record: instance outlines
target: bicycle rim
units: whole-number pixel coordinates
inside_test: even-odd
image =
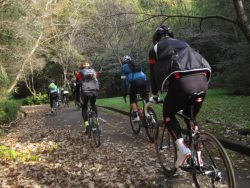
[[[92,138],[94,142],[96,147],[99,147],[100,145],[100,131],[101,133],[99,126],[98,119],[95,113],[96,112],[92,112],[91,123],[91,131],[90,129],[92,137]]]
[[[200,173],[196,171],[193,174],[194,184],[195,182],[196,187],[208,187],[225,188],[223,187],[231,188],[235,188],[236,186],[235,177],[232,165],[230,160],[225,150],[219,141],[213,136],[207,133],[201,133],[198,142],[201,153],[201,157],[204,164],[202,168],[204,173]],[[194,162],[198,161],[197,156],[196,154],[194,157]]]
[[[134,134],[138,134],[140,131],[140,121],[138,122],[134,122],[132,121],[133,117],[133,113],[131,112],[133,112],[131,108],[130,111],[130,123],[132,130]]]
[[[147,120],[147,124],[145,128],[146,132],[146,133],[148,137],[151,142],[154,142],[154,135],[155,131],[154,130],[156,126],[157,118],[155,113],[153,109],[149,107],[148,107],[147,111],[150,116],[151,119],[148,122]],[[152,120],[153,118],[154,122]]]
[[[175,144],[170,134],[169,134],[163,121],[159,121],[156,126],[155,131],[155,136],[154,140],[155,148],[158,160],[166,176],[172,176],[176,171],[175,165],[176,157],[176,149]]]

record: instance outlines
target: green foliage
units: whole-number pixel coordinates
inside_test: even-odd
[[[19,152],[6,146],[2,145],[0,145],[0,158],[4,159],[18,161],[16,160],[21,161],[37,161],[39,160],[39,156],[33,155],[31,155],[29,151],[25,151]]]
[[[223,87],[228,89],[232,94],[245,95],[250,95],[250,79],[249,75],[250,69],[249,58],[250,60],[249,48],[250,48],[248,44],[244,43],[238,43],[240,44],[235,44],[230,47],[228,47],[223,56],[224,60],[217,64],[217,73],[215,73],[214,78],[214,85],[218,87]]]
[[[3,123],[9,123],[17,118],[17,113],[20,108],[21,104],[21,101],[13,100],[5,100],[0,102],[0,124]]]
[[[47,104],[49,102],[48,95],[46,94],[39,93],[38,95],[34,96],[30,96],[25,99],[24,99],[22,104],[25,105],[34,105]]]

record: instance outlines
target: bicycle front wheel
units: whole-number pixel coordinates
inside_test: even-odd
[[[150,106],[149,108],[148,106],[147,111],[150,116],[146,121],[147,125],[145,127],[146,133],[148,137],[151,142],[154,142],[154,132],[155,132],[154,130],[156,126],[157,119],[156,114],[152,108]]]
[[[197,187],[219,187],[236,188],[236,184],[235,177],[232,165],[230,160],[225,150],[221,144],[213,135],[206,133],[201,133],[199,138],[197,140],[197,147],[200,154],[194,154],[194,162],[197,167],[198,171],[194,171],[193,176],[194,182]]]
[[[95,112],[92,112],[92,114],[90,122],[90,130],[92,139],[95,144],[96,147],[99,147],[101,144],[100,139],[101,131],[99,125],[98,118]]]
[[[159,163],[163,170],[165,175],[170,176],[174,175],[174,174],[176,171],[175,165],[176,157],[176,147],[174,142],[166,127],[166,126],[163,121],[158,121],[155,130],[155,136],[154,140],[155,148],[157,156]]]
[[[130,123],[132,130],[134,134],[138,134],[140,131],[140,125],[141,121],[136,121],[138,122],[133,121],[133,111],[134,110],[130,109]]]

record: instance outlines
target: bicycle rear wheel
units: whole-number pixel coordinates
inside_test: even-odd
[[[197,139],[197,143],[201,152],[201,156],[199,158],[197,153],[196,155],[195,153],[194,160],[194,165],[199,166],[197,167],[201,170],[195,170],[193,173],[193,177],[196,187],[222,187],[235,188],[236,186],[235,177],[232,165],[230,160],[225,150],[221,144],[215,137],[210,134],[206,133],[201,133],[199,138]],[[204,164],[200,166],[197,161],[199,161],[199,163],[202,159],[201,164],[203,163]]]
[[[148,107],[147,111],[150,116],[146,121],[147,125],[145,127],[146,133],[148,137],[151,142],[154,142],[154,135],[155,131],[154,130],[156,126],[157,119],[156,115],[154,111],[151,107]]]
[[[95,112],[93,110],[92,115],[90,119],[90,130],[92,139],[94,142],[96,147],[99,147],[101,145],[100,138],[101,131],[99,125],[98,118]]]
[[[164,121],[158,121],[155,130],[155,136],[154,140],[155,148],[158,160],[164,172],[167,176],[173,176],[176,171],[175,165],[176,157],[176,147],[174,142],[166,127],[166,125],[162,122]]]
[[[132,130],[134,134],[138,134],[140,131],[140,125],[141,121],[135,122],[133,120],[133,111],[134,110],[130,109],[130,123]]]
[[[57,115],[58,107],[58,102],[55,100],[53,100],[53,115],[56,116]]]

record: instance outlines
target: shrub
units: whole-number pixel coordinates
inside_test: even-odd
[[[49,100],[47,94],[43,94],[39,93],[38,95],[34,96],[30,96],[25,99],[24,99],[22,104],[25,105],[36,105],[45,104],[49,102]]]
[[[20,108],[21,105],[20,102],[13,100],[4,100],[6,101],[1,101],[0,104],[0,124],[5,123],[9,123],[17,118],[17,113]]]

